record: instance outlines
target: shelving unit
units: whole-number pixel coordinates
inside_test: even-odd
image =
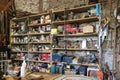
[[[11,63],[11,61],[9,55],[9,48],[6,46],[0,46],[0,71],[4,73],[6,76],[7,72],[7,71],[9,63]]]
[[[86,17],[86,15],[84,15],[84,18],[83,15],[78,18],[76,18],[74,19],[74,16],[73,15],[77,15],[77,14],[87,14],[85,12],[88,12],[90,10],[91,7],[96,7],[96,4],[92,4],[93,5],[83,6],[83,7],[76,7],[76,8],[64,9],[64,10],[60,10],[60,11],[53,11],[53,15],[54,17],[53,17],[53,22],[52,23],[53,25],[53,28],[58,30],[58,33],[57,34],[53,34],[53,38],[55,38],[56,39],[56,42],[55,41],[53,41],[53,45],[57,47],[52,48],[53,51],[53,53],[57,54],[56,52],[58,52],[58,56],[61,53],[62,50],[62,53],[64,52],[65,55],[68,55],[68,57],[70,52],[72,52],[72,55],[74,55],[75,56],[74,54],[75,52],[79,52],[79,56],[81,56],[82,53],[81,52],[90,52],[90,53],[93,52],[93,54],[97,55],[97,53],[99,53],[98,49],[93,47],[88,48],[88,46],[86,48],[81,48],[82,47],[76,48],[75,47],[73,48],[73,46],[74,44],[77,44],[77,45],[81,43],[75,43],[76,40],[76,42],[78,41],[80,42],[83,41],[83,39],[94,39],[94,37],[97,39],[97,42],[99,39],[98,39],[99,32],[97,31],[98,27],[96,26],[98,24],[96,22],[99,21],[99,16],[98,15],[95,15],[94,16],[93,15],[88,17],[88,16]],[[84,32],[79,30],[79,27],[80,27],[80,29],[82,28],[83,29],[84,26],[81,26],[81,24],[92,24],[93,23],[94,24],[95,23],[96,25],[94,25],[94,29],[93,32],[85,33]],[[84,63],[79,63],[79,62],[76,65],[84,65],[84,66],[95,66],[98,67],[100,65],[99,60],[96,65],[96,63],[86,63],[84,62]],[[72,31],[69,30],[71,28],[71,30],[73,29],[73,31],[76,30],[77,31],[72,33]],[[58,16],[64,16],[64,18],[62,20],[61,17]],[[67,26],[68,23],[68,29],[67,30],[65,26]],[[67,64],[70,64],[70,65],[74,63],[67,63]],[[72,18],[70,20],[69,17],[71,17],[72,16]],[[63,29],[60,32],[59,29]],[[63,64],[66,64],[66,62],[63,62]],[[68,14],[66,19],[66,14]],[[76,25],[74,26],[74,24],[77,24],[77,26]],[[59,43],[59,41],[63,41]],[[95,44],[91,46],[95,46]],[[61,47],[61,45],[65,45]],[[62,28],[59,28],[59,27],[62,27]],[[78,58],[78,55],[76,57]],[[79,24],[80,26],[78,26]],[[69,49],[68,47],[70,47]],[[69,27],[72,26],[72,27]],[[71,13],[71,12],[73,12]],[[58,18],[60,18],[58,19]],[[72,42],[72,41],[74,41]],[[56,44],[56,43],[58,43]],[[64,43],[62,44],[62,43]],[[72,43],[74,43],[72,44]],[[86,44],[87,45],[87,43]],[[99,5],[99,4],[98,4]],[[73,14],[73,15],[72,15]],[[61,19],[61,20],[60,19]],[[94,22],[94,23],[93,22]],[[57,38],[57,39],[56,39]],[[96,43],[97,44],[97,43]],[[82,44],[81,44],[82,45]],[[57,46],[56,45],[57,45]],[[79,45],[80,46],[80,45]],[[72,46],[72,47],[71,46]],[[66,56],[67,57],[67,56]],[[70,56],[71,57],[71,56]],[[91,64],[92,64],[92,65]]]
[[[28,16],[21,18],[16,18],[11,20],[11,24],[12,24],[10,28],[11,32],[10,34],[11,34],[10,38],[11,42],[11,46],[13,50],[11,51],[13,52],[12,56],[14,59],[14,64],[17,66],[19,66],[18,62],[21,63],[25,59],[28,66],[31,62],[31,64],[35,63],[33,64],[46,63],[50,63],[50,60],[51,57],[48,58],[50,59],[45,60],[42,59],[42,54],[50,54],[48,55],[51,56],[52,53],[50,49],[51,45],[50,47],[51,42],[50,39],[51,23],[50,12],[46,12],[48,13],[43,13],[41,14]],[[27,30],[25,34],[24,34],[20,31],[18,30],[21,30],[23,26],[17,26],[17,25],[22,22],[26,22],[25,30],[27,27]],[[41,21],[39,20],[43,17],[46,18],[47,15],[47,17],[46,21]],[[22,42],[20,41],[24,40],[25,37],[25,40],[27,36],[27,40],[25,43],[24,41]],[[50,29],[46,29],[47,24],[49,28]],[[21,50],[25,48],[23,47],[26,46],[26,49],[25,50]],[[33,57],[31,58],[30,59],[30,54]],[[16,33],[16,30],[20,32]],[[15,41],[18,39],[18,42]],[[43,30],[43,26],[45,26],[44,28]]]
[[[10,37],[12,49],[14,49],[13,52],[15,56],[15,54],[18,55],[19,53],[19,58],[15,58],[15,61],[23,61],[24,58],[23,57],[24,56],[26,60],[26,62],[41,63],[50,63],[55,61],[52,61],[52,56],[55,52],[60,51],[66,52],[66,55],[70,53],[68,52],[76,52],[74,51],[80,52],[79,55],[80,56],[81,56],[81,52],[88,52],[91,54],[93,51],[93,54],[97,55],[98,51],[96,47],[94,46],[98,44],[97,40],[98,42],[99,38],[98,40],[99,31],[98,33],[99,28],[98,26],[99,16],[94,13],[90,12],[91,15],[86,14],[91,11],[91,7],[95,12],[96,6],[96,4],[92,4],[92,5],[85,6],[67,9],[64,9],[59,11],[55,11],[43,13],[36,15],[32,15],[21,18],[19,18],[13,19],[11,24],[12,24],[10,29],[11,35]],[[98,63],[78,63],[74,65],[94,66],[96,66],[100,65],[98,61]],[[88,32],[83,31],[83,28],[87,26],[90,26],[92,30],[90,33],[88,29]],[[85,44],[87,45],[86,48],[82,48],[82,41],[84,41],[84,38],[88,43]],[[55,34],[51,34],[52,29],[56,29],[57,31],[57,33]],[[36,58],[35,56],[35,60],[31,58],[29,59],[30,56],[27,55],[34,55],[38,57]],[[60,45],[56,44],[62,40],[63,40]],[[24,29],[26,29],[27,27],[27,32],[26,30],[24,34]],[[64,61],[60,63],[66,64]],[[54,41],[54,39],[57,39],[57,42]],[[48,56],[47,57],[47,59],[46,59],[44,55]],[[70,31],[73,29],[75,32]],[[61,31],[60,33],[59,29],[60,27]],[[23,23],[25,23],[24,26],[23,28]],[[67,15],[67,18],[64,17]],[[73,63],[68,63],[71,64],[75,64]],[[21,32],[23,29],[23,33]],[[64,45],[61,47],[59,46]],[[68,28],[65,27],[68,26]],[[21,59],[22,56],[23,59]],[[69,45],[70,43],[70,47]]]

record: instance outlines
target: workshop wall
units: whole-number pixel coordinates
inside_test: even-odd
[[[32,13],[38,13],[42,11],[42,0],[15,0],[16,11],[17,10],[22,11],[26,11]]]
[[[82,4],[88,4],[88,0],[73,0],[75,1],[71,0],[15,0],[15,2],[16,10],[25,11],[33,13],[40,13],[40,12],[52,9],[54,10],[58,10],[62,9],[67,8],[78,6],[80,6]]]
[[[88,4],[88,0],[73,0],[75,1],[71,0],[43,0],[43,10],[53,9],[54,10],[60,10],[61,9],[74,7],[79,6],[82,4]]]
[[[33,13],[39,13],[44,11],[53,9],[54,10],[60,10],[65,8],[69,8],[79,6],[82,4],[88,4],[88,1],[90,0],[73,0],[75,1],[71,0],[15,0],[15,5],[17,10],[25,11]],[[113,16],[114,10],[115,8],[117,3],[115,2],[118,0],[105,0],[108,2],[103,2],[101,9],[102,7],[102,13],[101,11],[102,18],[108,17],[111,18],[110,27],[113,27],[111,28],[115,27],[115,21],[114,14]],[[120,60],[120,55],[118,55],[117,58],[118,60],[116,61],[120,61],[119,58]],[[105,49],[108,48],[110,47],[105,44]],[[103,54],[106,53],[106,52],[107,51],[103,52]],[[105,1],[103,0],[102,0],[100,1]],[[112,47],[114,45],[113,43]],[[118,65],[120,66],[120,64]],[[119,68],[120,71],[120,67]]]

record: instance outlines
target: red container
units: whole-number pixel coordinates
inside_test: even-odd
[[[41,59],[46,61],[50,60],[50,54],[42,54],[41,57]]]
[[[90,77],[92,77],[96,75],[96,77],[100,77],[100,80],[103,80],[103,72],[101,71],[93,71],[91,70],[89,74],[90,74]]]

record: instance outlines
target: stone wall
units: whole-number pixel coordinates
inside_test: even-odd
[[[17,10],[25,11],[33,13],[38,13],[48,10],[52,9],[56,10],[60,9],[58,10],[65,8],[69,8],[77,6],[80,6],[82,4],[88,4],[88,0],[15,0],[16,11]]]
[[[88,0],[43,0],[43,10],[47,10],[51,9],[58,10],[65,8],[69,8],[77,6],[80,6],[82,4],[88,4]]]
[[[43,4],[42,0],[15,0],[15,2],[16,10],[25,11],[33,13],[38,13],[42,11],[42,4]]]

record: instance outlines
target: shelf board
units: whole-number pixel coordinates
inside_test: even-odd
[[[29,44],[50,44],[50,42],[29,42]]]
[[[52,24],[59,24],[57,25],[64,24],[65,23],[64,19],[63,21],[53,21]]]
[[[70,63],[70,65],[81,65],[85,66],[98,67],[100,65],[96,63],[79,63],[73,64],[75,63]],[[67,64],[67,62],[62,62],[63,64]]]
[[[82,23],[87,23],[85,22],[89,23],[87,22],[93,22],[98,20],[98,17],[96,16],[93,17],[83,18],[70,20],[60,21],[53,21],[52,24],[57,24],[58,25],[68,23],[74,23],[76,22],[79,23],[77,22]]]
[[[0,60],[0,62],[11,62],[11,60]]]
[[[99,34],[97,33],[86,33],[88,34],[82,33],[79,33],[75,34],[57,34],[54,36],[61,37],[84,37],[93,36],[97,36]]]
[[[54,50],[67,50],[64,48],[51,48]]]
[[[28,51],[13,51],[11,52],[18,53],[28,53]]]
[[[33,62],[44,63],[50,63],[50,61],[38,61],[32,60],[28,60],[26,61]]]
[[[51,51],[29,51],[29,53],[51,53]]]
[[[41,16],[50,14],[50,12],[45,12],[41,13],[36,15],[37,14],[29,15],[29,18],[36,18],[41,17]]]
[[[82,63],[84,64],[79,64],[81,65],[94,67],[98,67],[100,65],[92,63],[88,64],[89,63]]]
[[[29,17],[27,16],[19,18],[13,18],[12,21],[23,21],[27,19]]]
[[[65,9],[60,9],[62,10],[52,10],[52,13],[64,13]]]
[[[73,51],[99,51],[96,49],[81,49],[69,48],[53,48],[53,50],[60,50]]]
[[[24,36],[28,36],[28,34],[18,34],[16,35],[10,35],[13,37],[19,37]]]
[[[33,35],[46,35],[51,33],[49,32],[46,32],[42,33],[29,33],[28,35],[32,36]]]
[[[42,61],[30,60],[24,60],[28,62],[33,62],[44,63],[50,63],[50,61]],[[13,59],[16,61],[24,61],[21,59]]]
[[[76,49],[72,48],[68,48],[65,50],[72,51],[97,51],[97,49]]]
[[[29,24],[28,27],[36,27],[41,26],[50,25],[52,23],[42,23],[44,24],[39,23],[37,24]]]
[[[27,45],[29,43],[10,43],[13,45]]]
[[[21,26],[19,27],[9,27],[12,29],[21,28]]]

